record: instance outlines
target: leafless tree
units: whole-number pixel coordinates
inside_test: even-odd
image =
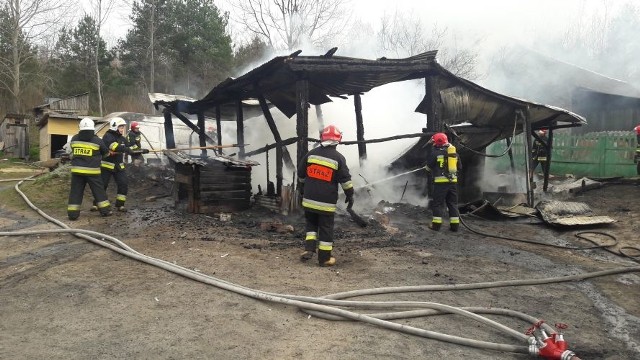
[[[431,29],[430,34],[419,18],[412,14],[395,12],[393,15],[385,14],[380,21],[380,29],[377,34],[379,48],[386,52],[392,52],[397,57],[409,57],[429,50],[439,50],[438,57],[441,64],[456,75],[470,79],[474,79],[478,55],[470,49],[458,49],[451,45],[452,41],[447,28],[441,28],[435,23]]]
[[[233,0],[232,5],[236,11],[232,12],[232,19],[238,23],[249,32],[262,37],[269,46],[274,49],[280,49],[293,50],[300,46],[303,41],[307,40],[316,45],[325,45],[330,40],[340,37],[345,27],[349,17],[348,0]]]
[[[96,24],[96,29],[95,40],[96,45],[94,62],[96,78],[96,86],[98,102],[98,107],[100,116],[103,116],[103,104],[102,85],[99,62],[100,56],[100,34],[102,26],[108,19],[116,3],[116,0],[92,0],[92,16],[95,20]]]
[[[12,111],[19,112],[23,110],[21,100],[23,89],[23,83],[27,76],[23,71],[23,67],[26,63],[34,60],[36,53],[32,48],[45,39],[52,31],[56,31],[56,25],[64,19],[64,12],[71,4],[64,0],[4,0],[0,1],[5,18],[0,25],[3,32],[7,37],[8,54],[0,57],[0,86],[12,96]]]

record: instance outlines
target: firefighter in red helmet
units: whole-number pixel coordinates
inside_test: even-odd
[[[131,154],[131,161],[135,167],[139,166],[144,162],[144,158],[142,153],[137,153],[138,150],[142,150],[141,145],[141,137],[140,126],[138,122],[134,121],[130,123],[130,130],[127,135],[128,146],[131,150],[137,152]]]
[[[458,208],[457,181],[457,175],[461,164],[458,158],[455,146],[449,143],[446,134],[440,132],[433,135],[430,141],[434,146],[427,158],[427,169],[432,172],[433,180],[433,191],[431,203],[431,207],[433,215],[431,224],[428,226],[432,230],[439,231],[442,225],[444,212],[443,208],[446,204],[449,214],[450,231],[459,231],[460,216]]]
[[[332,266],[337,262],[332,255],[333,243],[334,215],[338,198],[338,185],[341,186],[346,196],[346,202],[350,209],[353,205],[354,191],[350,173],[344,156],[335,149],[342,139],[342,134],[336,126],[330,125],[324,128],[321,134],[321,141],[319,146],[311,150],[302,158],[297,171],[302,199],[302,205],[304,209],[306,222],[305,249],[301,256],[302,261],[310,260],[318,248],[318,261],[320,266]]]

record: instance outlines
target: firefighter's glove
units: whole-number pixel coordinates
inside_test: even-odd
[[[350,209],[353,207],[354,201],[354,191],[352,188],[345,191],[346,198],[345,196],[345,203],[348,203],[347,208]]]
[[[142,149],[141,152],[143,154],[148,154],[150,152],[149,149]]]

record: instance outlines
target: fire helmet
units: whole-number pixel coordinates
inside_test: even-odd
[[[547,130],[545,129],[540,129],[539,128],[538,133],[541,136],[545,136],[547,132]]]
[[[335,141],[340,142],[342,138],[342,132],[334,125],[327,125],[323,130],[321,134],[321,141]]]
[[[448,143],[448,139],[445,133],[440,132],[434,134],[431,139],[433,142],[435,146],[443,146]]]
[[[93,120],[89,118],[85,118],[81,120],[79,124],[79,130],[95,130],[95,125]]]
[[[130,129],[136,131],[139,129],[139,123],[135,121],[134,121],[130,123]]]
[[[119,117],[115,117],[110,120],[110,130],[117,131],[119,126],[126,126],[126,124],[125,120]]]
[[[640,135],[640,125],[639,125],[635,127],[634,130],[636,134],[636,135]]]

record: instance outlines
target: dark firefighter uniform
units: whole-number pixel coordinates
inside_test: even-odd
[[[460,162],[454,146],[448,143],[443,146],[434,146],[428,157],[427,165],[433,176],[433,191],[431,205],[433,216],[429,228],[433,230],[439,230],[442,225],[444,212],[443,210],[445,203],[449,213],[450,231],[458,231],[460,222],[459,211],[457,205],[458,200],[457,189],[457,173],[460,168]]]
[[[88,184],[94,197],[94,202],[102,216],[108,216],[111,212],[111,207],[104,188],[101,176],[101,162],[103,155],[108,154],[108,150],[103,141],[99,137],[95,135],[93,130],[81,130],[80,133],[73,136],[70,143],[72,157],[71,164],[71,184],[68,205],[68,216],[70,220],[74,220],[78,219],[83,198],[85,186]]]
[[[540,163],[544,172],[547,165],[548,158],[548,154],[546,145],[539,140],[535,138],[532,148],[532,159],[531,174],[533,174]],[[546,134],[542,133],[543,134],[539,134],[540,137],[545,143],[548,142],[548,137],[547,139]]]
[[[339,183],[348,199],[353,199],[354,190],[349,171],[344,156],[337,151],[336,146],[331,146],[320,146],[308,152],[302,160],[298,169],[298,178],[303,185],[302,204],[305,211],[306,226],[305,247],[306,252],[311,254],[315,253],[317,244],[318,252],[318,261],[322,266],[332,259],[334,218],[338,196],[338,185]]]
[[[125,166],[123,159],[125,153],[131,154],[132,152],[127,145],[127,139],[116,130],[109,129],[102,138],[109,151],[108,155],[102,159],[101,168],[102,179],[104,188],[106,190],[112,175],[115,179],[117,187],[117,192],[115,205],[116,209],[123,210],[128,192],[128,182],[125,170]]]
[[[127,136],[127,140],[128,146],[133,152],[141,151],[141,133],[138,131],[130,130]],[[144,159],[142,153],[132,153],[130,156],[133,164],[136,160],[144,162]]]

